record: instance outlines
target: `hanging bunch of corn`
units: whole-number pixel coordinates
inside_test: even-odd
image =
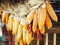
[[[57,22],[58,22],[58,19],[49,1],[47,1],[41,0],[43,1],[39,0],[35,0],[37,1],[31,0],[33,1],[29,0],[28,2],[25,2],[25,4],[20,4],[22,3],[18,4],[18,8],[16,6],[14,9],[13,5],[10,6],[13,8],[14,12],[13,11],[9,13],[7,13],[3,11],[2,16],[2,22],[4,25],[5,23],[7,27],[7,31],[12,31],[12,34],[16,36],[16,41],[21,45],[28,44],[29,45],[32,41],[34,38],[34,33],[36,33],[37,31],[38,37],[40,41],[40,38],[42,38],[38,36],[41,36],[40,34],[44,34],[45,32],[45,28],[51,29],[50,28],[52,27],[52,23],[51,20],[52,19],[53,20]],[[17,8],[17,10],[15,9],[16,8]],[[30,8],[29,6],[30,4]],[[37,3],[36,4],[36,2],[37,2]],[[29,8],[29,9],[28,10],[28,8]],[[10,9],[10,11],[11,11],[11,10]],[[12,13],[13,13],[13,14],[12,15]],[[51,16],[51,19],[50,18]]]

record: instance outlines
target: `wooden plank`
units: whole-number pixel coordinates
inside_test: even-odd
[[[60,27],[56,27],[54,28],[48,29],[47,28],[45,32],[48,33],[60,33]]]

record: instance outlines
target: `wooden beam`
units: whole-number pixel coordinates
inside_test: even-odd
[[[46,33],[60,33],[60,27],[54,27],[56,28],[46,29]]]

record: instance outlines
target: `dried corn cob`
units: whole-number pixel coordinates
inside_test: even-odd
[[[24,26],[23,29],[23,42],[25,45],[26,41],[26,35],[27,31],[26,33],[27,30]]]
[[[26,19],[28,24],[30,24],[33,19],[35,11],[33,9],[29,14]]]
[[[45,23],[46,26],[49,30],[52,26],[52,23],[50,18],[47,12]]]
[[[17,33],[19,22],[18,18],[14,18],[14,20],[12,32],[13,35],[16,35]]]
[[[18,45],[23,45],[23,40],[21,39],[19,43],[21,44]]]
[[[32,29],[34,33],[37,31],[37,27],[38,21],[37,23],[38,19],[38,16],[37,18],[38,14],[37,11],[34,15],[33,24]]]
[[[34,38],[34,36],[32,32],[28,33],[30,34],[30,40],[32,41]]]
[[[46,8],[39,8],[38,12],[39,10],[38,15],[38,24],[40,30],[44,25],[46,17]]]
[[[6,24],[8,23],[9,15],[11,14],[7,13],[6,14]]]
[[[2,14],[2,23],[5,24],[6,24],[6,15],[4,11]]]
[[[10,15],[9,18],[7,26],[7,30],[10,31],[12,30],[14,20],[12,15]]]
[[[41,34],[44,34],[45,32],[45,27],[43,25],[43,27],[40,31]]]
[[[20,23],[18,27],[17,37],[16,38],[18,43],[21,39],[22,37],[22,30],[23,32],[22,27],[22,25]]]
[[[58,19],[55,12],[54,11],[50,3],[48,2],[47,1],[46,6],[47,10],[50,16],[53,20],[57,22],[58,20]]]
[[[27,31],[26,36],[26,43],[29,45],[31,43],[30,36],[31,36],[27,30],[26,33]]]

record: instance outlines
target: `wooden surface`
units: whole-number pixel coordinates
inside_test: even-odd
[[[46,29],[46,33],[60,33],[60,27],[54,27],[50,29]]]

